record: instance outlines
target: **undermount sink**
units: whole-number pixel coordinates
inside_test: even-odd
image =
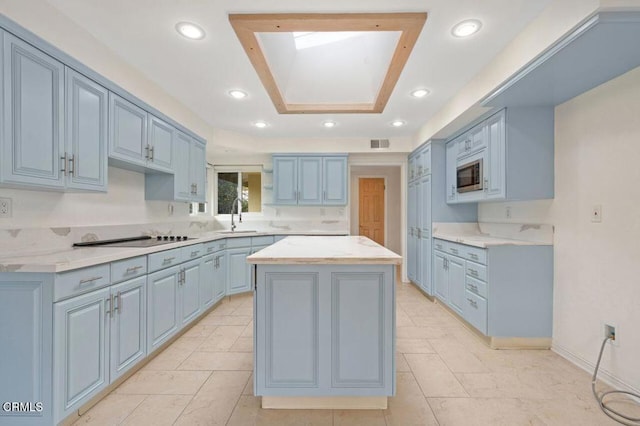
[[[236,230],[234,231],[228,230],[224,231],[217,231],[218,233],[223,234],[239,234],[252,233],[256,233],[259,231],[255,230]]]

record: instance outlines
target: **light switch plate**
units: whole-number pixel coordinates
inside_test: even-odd
[[[12,200],[9,198],[0,198],[0,218],[10,218],[12,215]]]
[[[600,205],[595,205],[592,210],[591,217],[591,221],[595,223],[599,223],[602,222],[602,206]]]

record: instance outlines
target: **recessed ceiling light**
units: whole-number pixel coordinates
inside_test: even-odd
[[[400,127],[405,125],[406,123],[405,121],[401,120],[396,120],[390,123],[394,127]]]
[[[327,128],[331,128],[335,127],[337,123],[333,121],[325,121],[324,123],[323,121],[323,126]]]
[[[268,126],[268,124],[266,122],[262,121],[258,121],[254,123],[254,126],[258,128],[264,128]]]
[[[202,28],[197,25],[193,23],[187,22],[178,22],[175,27],[178,32],[183,36],[190,39],[195,40],[202,40],[205,36],[205,32]]]
[[[452,30],[452,33],[455,37],[462,38],[470,36],[480,30],[483,24],[478,20],[474,19],[469,19],[471,20],[466,20],[459,23],[454,26]]]
[[[236,99],[242,99],[248,96],[246,92],[239,90],[232,90],[227,93],[230,95],[230,96]]]
[[[429,94],[431,92],[427,89],[418,89],[411,92],[412,97],[421,98]]]

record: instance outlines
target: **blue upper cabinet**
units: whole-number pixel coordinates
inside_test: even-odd
[[[347,157],[323,157],[322,161],[323,181],[323,204],[328,205],[332,204],[339,205],[345,205],[348,203],[347,180]]]
[[[175,177],[175,200],[189,201],[192,194],[193,188],[190,184],[190,180],[189,163],[191,147],[191,138],[182,132],[178,132],[174,149],[176,166]],[[149,177],[147,177],[147,181],[149,181]]]
[[[285,156],[282,157],[273,155],[274,204],[293,205],[297,204],[298,198],[298,186],[297,182],[298,172],[298,161],[297,157]]]
[[[103,87],[71,69],[66,67],[66,144],[65,155],[67,163],[64,168],[64,173],[67,177],[67,187],[80,190],[107,191],[108,97],[108,91]]]
[[[2,157],[0,180],[4,185],[28,185],[48,188],[63,189],[65,184],[63,171],[66,165],[64,154],[64,65],[39,50],[9,34],[4,32],[3,49],[3,72],[4,88],[3,99],[4,131],[2,141]]]
[[[322,176],[322,164],[323,162],[321,157],[300,157],[298,160],[298,205],[317,205],[322,204],[323,200],[322,191],[323,193]]]
[[[447,142],[446,158],[447,166],[447,203],[457,203],[508,200],[524,200],[549,199],[554,197],[554,112],[552,107],[514,107],[499,111],[491,116],[470,128],[467,132]],[[474,164],[479,164],[479,168],[459,176],[458,170]],[[461,189],[460,182],[465,182],[472,187],[466,192]]]
[[[176,129],[167,123],[152,115],[149,115],[148,126],[148,147],[146,147],[147,153],[148,167],[155,170],[164,171],[172,174],[174,170],[173,161],[173,146]]]
[[[109,97],[110,109],[109,157],[115,161],[113,162],[122,167],[130,167],[135,170],[142,170],[146,167],[150,152],[147,142],[147,112],[130,102],[111,92]]]
[[[330,155],[308,155],[283,154],[273,155],[274,185],[274,204],[283,205],[346,205],[348,200],[347,181],[347,156],[342,154]]]
[[[206,145],[194,139],[192,139],[190,147],[189,158],[190,189],[193,184],[193,189],[191,193],[191,201],[198,202],[206,202]]]

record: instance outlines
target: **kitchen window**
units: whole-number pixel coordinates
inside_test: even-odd
[[[262,178],[260,168],[256,168],[247,166],[238,170],[220,169],[216,168],[216,214],[230,214],[233,206],[233,201],[237,198],[242,199],[242,213],[260,213],[262,205]]]

